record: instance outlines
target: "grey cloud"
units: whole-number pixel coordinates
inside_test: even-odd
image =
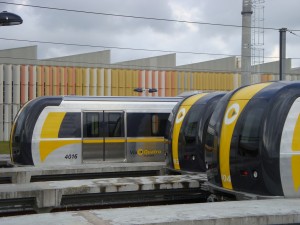
[[[241,44],[241,28],[219,26],[199,25],[171,22],[156,21],[106,16],[23,7],[19,7],[3,5],[3,9],[23,15],[24,23],[19,26],[1,28],[0,37],[58,42],[138,48],[217,53],[226,54],[240,54]],[[228,0],[224,1],[216,0],[205,1],[193,0],[89,0],[82,1],[78,0],[53,0],[49,1],[33,0],[22,1],[14,0],[17,2],[61,8],[129,15],[186,20],[216,23],[242,25],[241,11],[242,7],[242,0]],[[298,28],[299,15],[298,11],[299,0],[266,0],[265,5],[265,27],[278,27]],[[43,58],[48,57],[54,57],[102,50],[102,48],[96,48],[43,44],[38,44],[38,55]],[[121,61],[164,54],[164,53],[112,49],[112,61]],[[278,44],[280,32],[265,30],[265,55],[270,56]],[[299,37],[287,33],[287,56],[299,57],[300,47]],[[221,56],[177,54],[178,64],[188,63],[207,60]],[[9,41],[0,41],[1,49],[31,45],[33,43],[28,43]],[[176,13],[175,9],[181,11]]]

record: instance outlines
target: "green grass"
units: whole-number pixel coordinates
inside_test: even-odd
[[[0,154],[10,154],[9,147],[9,142],[7,141],[5,142],[0,142]]]

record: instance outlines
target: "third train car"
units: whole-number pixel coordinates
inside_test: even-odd
[[[217,193],[226,193],[237,198],[247,198],[255,196],[271,196],[300,197],[300,82],[282,82],[273,82],[256,84],[239,88],[225,95],[218,103],[209,123],[207,132],[205,158],[207,169],[208,180],[211,188]]]
[[[217,103],[221,97],[225,95],[225,92],[215,92],[213,93],[200,93],[191,95],[186,97],[175,106],[169,118],[170,128],[170,132],[168,137],[167,160],[167,168],[171,173],[200,172],[205,172],[204,153],[204,147],[208,123]]]

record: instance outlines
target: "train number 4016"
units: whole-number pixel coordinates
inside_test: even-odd
[[[65,159],[77,159],[77,155],[79,154],[67,154],[65,157]]]

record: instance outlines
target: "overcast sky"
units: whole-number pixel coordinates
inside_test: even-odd
[[[80,44],[114,47],[164,50],[231,55],[241,55],[241,27],[230,27],[159,21],[90,14],[11,5],[0,3],[1,10],[15,13],[21,16],[24,21],[22,25],[5,27],[1,27],[0,38]],[[13,0],[7,2],[85,11],[169,19],[204,22],[209,23],[242,25],[242,0],[113,0]],[[265,0],[264,7],[264,27],[279,29],[285,27],[291,30],[299,30],[287,34],[287,58],[299,58],[292,60],[293,66],[300,66],[300,1],[296,0]],[[99,47],[84,47],[0,40],[0,49],[38,45],[38,57],[42,59],[105,50]],[[123,50],[111,49],[111,63],[166,54],[162,52]],[[279,57],[279,31],[266,29],[264,33],[264,56],[269,57]],[[177,53],[177,65],[193,63],[224,57],[224,56],[193,54],[181,54]],[[265,58],[265,62],[275,60],[271,58]]]

